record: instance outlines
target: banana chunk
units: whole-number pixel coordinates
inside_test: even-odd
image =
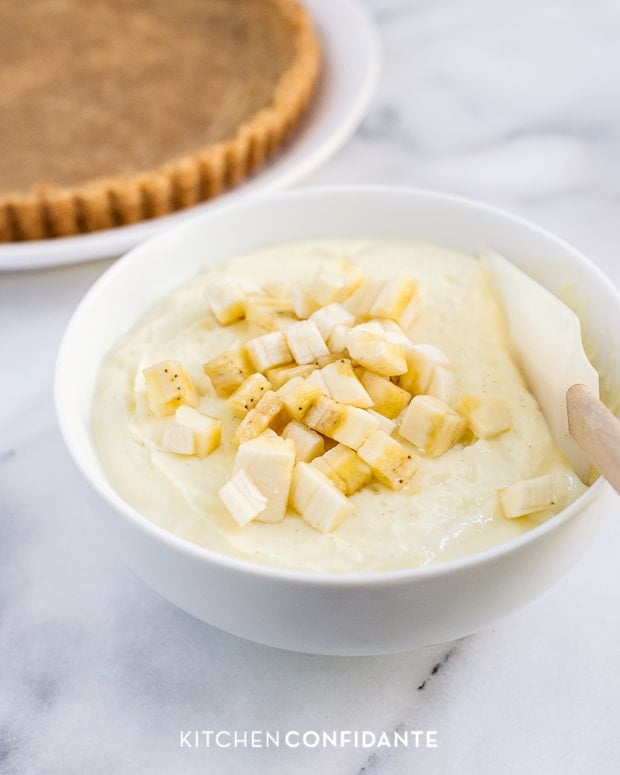
[[[240,445],[235,460],[234,471],[245,470],[267,502],[264,508],[256,517],[257,521],[274,523],[282,521],[285,517],[290,491],[293,468],[295,464],[295,446],[293,442],[271,433],[265,433]]]
[[[402,374],[398,381],[399,386],[413,395],[426,393],[436,368],[451,369],[450,361],[443,351],[432,345],[413,345],[406,349],[406,373]]]
[[[376,419],[379,423],[379,429],[383,431],[388,435],[391,435],[397,427],[397,423],[393,420],[377,412],[373,409],[366,409],[367,413],[372,417]]]
[[[293,473],[292,490],[291,494],[293,507],[310,526],[316,530],[323,533],[331,532],[347,517],[352,515],[354,508],[353,503],[335,487],[331,481],[315,467],[304,462],[296,463]]]
[[[370,317],[391,319],[405,328],[413,322],[416,312],[413,302],[417,292],[417,285],[413,279],[407,275],[400,275],[387,280],[383,283],[369,311]]]
[[[285,408],[292,419],[299,420],[303,418],[310,407],[322,393],[319,388],[300,377],[287,381],[276,393]]]
[[[262,285],[262,290],[270,297],[281,300],[285,300],[290,298],[290,290],[289,283],[282,281],[274,280],[276,281],[270,281]]]
[[[244,279],[231,277],[225,277],[218,280],[212,280],[205,289],[206,300],[213,314],[221,325],[229,325],[243,318],[246,313],[246,305],[248,293],[261,293],[260,288],[250,281]]]
[[[249,358],[256,371],[263,372],[274,367],[283,366],[292,363],[293,357],[290,350],[284,333],[280,331],[277,331],[251,339],[246,343],[245,348]]]
[[[315,367],[312,363],[305,365],[301,365],[287,366],[269,369],[265,371],[265,375],[270,382],[274,390],[277,390],[288,381],[296,377],[306,377],[314,371]]]
[[[188,428],[175,425],[170,425],[164,428],[161,446],[163,451],[169,452],[181,455],[190,456],[194,455],[195,448],[194,441],[194,437],[192,431]]]
[[[333,328],[326,341],[329,349],[331,353],[344,353],[346,350],[346,336],[350,326],[339,324]]]
[[[309,364],[324,356],[329,355],[329,350],[318,328],[314,322],[309,320],[305,321],[300,321],[286,328],[284,334],[286,341],[294,359],[298,364],[302,365]]]
[[[233,475],[218,491],[219,496],[227,510],[240,526],[244,526],[264,512],[267,505],[267,499],[260,491],[253,480],[244,469],[240,468]]]
[[[537,512],[554,505],[558,501],[557,484],[554,475],[546,475],[521,481],[498,490],[498,495],[505,517],[509,519],[517,518]]]
[[[363,278],[363,273],[356,265],[349,261],[344,260],[319,271],[309,286],[309,294],[319,305],[324,307],[335,302],[341,302],[351,295]]]
[[[400,491],[409,482],[416,472],[420,463],[420,458],[412,451],[408,450],[380,429],[371,434],[358,450],[357,455],[371,468],[372,472],[379,482],[396,491]]]
[[[282,402],[275,392],[268,390],[263,395],[255,407],[248,412],[235,431],[232,438],[232,443],[238,445],[257,437],[269,428],[281,428],[286,421]]]
[[[278,321],[287,320],[292,323],[295,319],[293,308],[289,299],[275,298],[261,294],[249,294],[246,300],[246,306],[245,317],[248,323],[252,323],[268,331],[277,330],[279,326]]]
[[[384,327],[384,321],[373,319],[362,323],[360,323],[355,327],[357,332],[366,332],[387,340],[387,333]]]
[[[381,283],[365,276],[361,281],[357,287],[349,297],[343,301],[342,306],[354,315],[357,320],[364,320],[368,318],[372,306],[380,290]]]
[[[433,458],[443,454],[458,441],[466,425],[465,419],[445,403],[429,395],[418,395],[413,398],[404,415],[398,431],[401,436]]]
[[[322,356],[316,359],[314,363],[315,367],[321,369],[328,364],[333,363],[347,356],[346,352],[342,352],[338,353],[330,353],[327,355]]]
[[[322,369],[316,369],[311,372],[305,379],[306,384],[311,385],[317,388],[320,392],[322,394],[331,398],[330,394],[329,389],[322,373]]]
[[[255,373],[247,378],[228,400],[228,403],[234,411],[236,416],[241,419],[245,417],[249,411],[256,406],[266,391],[271,390],[272,386],[268,379],[260,373]]]
[[[346,342],[348,351],[352,359],[370,371],[385,377],[398,376],[407,372],[406,350],[404,346],[387,341],[382,330],[380,334],[370,331],[367,327],[355,326],[346,333]]]
[[[280,331],[284,332],[287,328],[296,323],[299,322],[297,317],[294,317],[286,315],[282,315],[277,317],[272,318],[270,325],[270,330],[275,331]]]
[[[373,406],[372,399],[356,375],[349,359],[343,358],[321,368],[321,373],[331,397],[338,402],[361,408],[369,408]]]
[[[355,450],[361,446],[369,435],[379,427],[379,422],[364,410],[356,407],[340,404],[327,396],[320,396],[310,408],[304,418],[304,424],[316,431],[350,447]]]
[[[381,327],[387,340],[396,344],[401,344],[407,349],[413,346],[412,341],[399,324],[390,319],[379,319],[368,321],[371,323],[378,323]]]
[[[322,337],[327,340],[332,333],[336,326],[341,325],[349,327],[355,325],[355,318],[353,314],[348,311],[339,303],[333,303],[320,308],[311,314],[309,319],[316,325]]]
[[[320,456],[310,461],[312,466],[318,470],[332,482],[332,483],[341,493],[346,495],[346,486],[344,481],[323,458],[323,456]]]
[[[297,421],[293,420],[285,426],[282,432],[282,437],[291,440],[295,445],[297,462],[309,462],[323,454],[324,448],[324,439],[320,434]]]
[[[430,395],[440,400],[454,408],[458,399],[458,384],[455,374],[448,368],[436,366],[433,371],[430,382],[426,390],[426,394]]]
[[[207,362],[203,364],[203,371],[209,377],[217,395],[224,398],[230,396],[252,373],[250,365],[244,351],[238,341],[229,348]]]
[[[161,417],[173,414],[180,405],[184,404],[195,406],[197,402],[197,395],[191,379],[180,362],[175,361],[164,361],[144,369],[143,373],[146,387],[148,403],[151,410],[156,416]]]
[[[458,408],[459,412],[465,417],[471,430],[477,438],[486,439],[492,438],[511,428],[511,415],[506,401],[498,396],[465,394],[461,397]]]
[[[364,370],[361,377],[361,382],[373,402],[373,407],[375,411],[386,417],[391,419],[397,416],[411,402],[411,394],[391,381],[370,371]]]
[[[339,444],[334,447],[312,461],[312,464],[328,477],[346,496],[352,495],[372,480],[372,472],[370,466],[361,459],[355,451],[344,445]]]
[[[314,311],[318,309],[320,305],[315,300],[311,298],[307,287],[299,283],[294,283],[291,287],[290,292],[291,304],[296,316],[300,319],[308,319]]]
[[[194,454],[199,457],[206,457],[220,445],[221,441],[221,437],[222,423],[220,419],[211,417],[189,406],[181,406],[176,410],[175,417],[176,422],[182,427],[190,431],[193,437],[194,449]]]

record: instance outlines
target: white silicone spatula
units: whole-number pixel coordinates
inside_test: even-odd
[[[556,297],[502,256],[493,251],[485,251],[481,257],[482,263],[490,272],[507,319],[512,346],[520,367],[541,408],[556,441],[581,479],[588,484],[591,464],[620,492],[620,422],[599,399],[598,374],[586,356],[582,343],[579,318]]]

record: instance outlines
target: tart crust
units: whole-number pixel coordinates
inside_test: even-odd
[[[229,137],[151,170],[128,176],[99,177],[74,186],[37,185],[27,194],[0,194],[0,242],[45,239],[86,233],[130,224],[164,215],[212,198],[241,182],[279,148],[300,119],[312,96],[320,68],[320,50],[317,38],[307,12],[296,0],[264,0],[276,8],[290,27],[294,54],[290,65],[279,77],[270,103],[239,125],[235,133]]]

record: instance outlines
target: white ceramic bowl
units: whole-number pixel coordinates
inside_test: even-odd
[[[247,201],[201,216],[134,249],[101,277],[76,310],[63,339],[56,367],[56,406],[63,437],[78,467],[107,505],[101,514],[129,565],[147,584],[181,608],[212,625],[251,640],[291,650],[344,655],[364,655],[397,652],[457,638],[477,630],[530,601],[561,577],[578,560],[611,498],[609,486],[601,479],[559,515],[515,540],[464,559],[419,569],[339,575],[291,571],[260,566],[212,552],[162,530],[130,506],[112,489],[98,459],[91,431],[91,400],[100,362],[108,349],[152,303],[209,264],[269,244],[298,239],[325,238],[410,238],[428,240],[472,253],[487,245],[504,253],[554,293],[571,288],[572,305],[582,319],[586,341],[612,394],[620,392],[620,300],[617,290],[586,258],[556,237],[503,211],[456,197],[414,190],[379,188],[308,189]]]

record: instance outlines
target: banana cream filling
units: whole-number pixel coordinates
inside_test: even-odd
[[[551,438],[546,422],[511,358],[504,320],[483,268],[476,258],[436,246],[417,242],[352,240],[292,243],[265,249],[207,270],[155,305],[113,348],[102,364],[93,404],[93,427],[100,458],[111,483],[125,500],[158,525],[186,539],[219,552],[265,564],[311,571],[373,571],[418,566],[466,555],[512,539],[561,510],[585,489]]]

